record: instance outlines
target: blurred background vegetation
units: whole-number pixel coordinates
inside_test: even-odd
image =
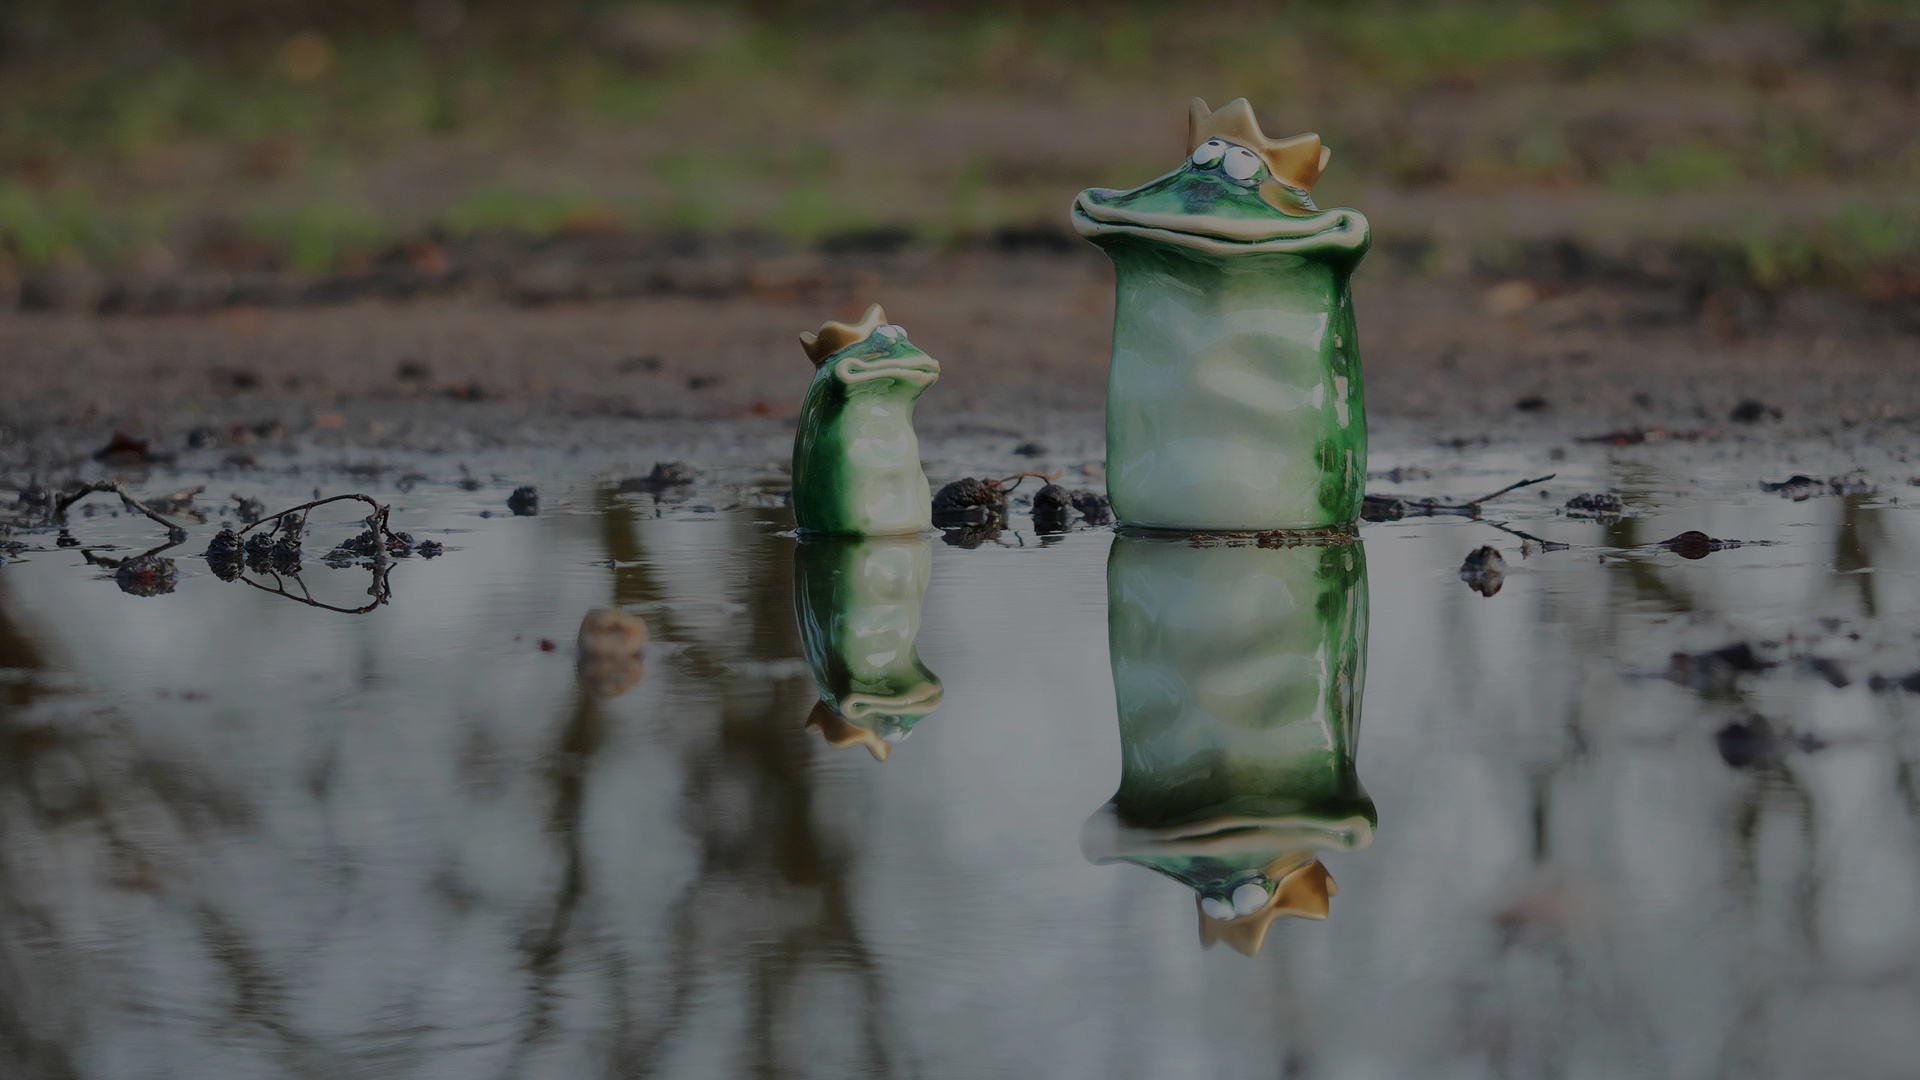
[[[1335,152],[1318,198],[1367,210],[1383,246],[1432,273],[1547,259],[1713,258],[1761,288],[1815,280],[1900,298],[1920,291],[1920,0],[1475,2],[1427,5],[1381,0],[1247,4],[919,2],[831,4],[806,0],[695,4],[562,0],[12,0],[0,8],[0,277],[78,263],[109,273],[161,275],[203,266],[346,275],[400,257],[430,268],[443,246],[473,236],[750,235],[787,246],[884,241],[946,247],[1003,231],[1059,232],[1076,189],[1136,184],[1179,162],[1187,97],[1249,97],[1270,134],[1318,130]]]

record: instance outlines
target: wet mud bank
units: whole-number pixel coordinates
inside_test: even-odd
[[[672,421],[791,421],[810,373],[791,336],[827,315],[851,316],[877,298],[946,364],[941,388],[921,405],[925,423],[1028,429],[1040,415],[1098,413],[1104,400],[1112,317],[1112,276],[1092,251],[972,251],[936,257],[837,255],[817,265],[806,288],[687,289],[624,297],[515,304],[478,292],[299,306],[241,306],[168,314],[0,314],[0,350],[9,360],[0,392],[0,462],[43,468],[102,447],[117,429],[171,454],[218,447],[240,464],[289,437],[327,448],[559,447],[647,442]],[[1355,278],[1361,351],[1374,430],[1415,422],[1443,439],[1800,437],[1875,428],[1902,433],[1920,416],[1920,336],[1911,328],[1912,306],[1876,304],[1842,292],[1805,289],[1774,295],[1690,291],[1685,285],[1541,271],[1540,277],[1425,277],[1384,257]]]

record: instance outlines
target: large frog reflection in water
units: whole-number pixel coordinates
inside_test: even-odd
[[[1376,809],[1357,779],[1354,756],[1364,682],[1368,605],[1364,551],[1358,542],[1288,547],[1220,546],[1122,535],[1116,538],[1108,560],[1109,638],[1122,744],[1122,774],[1118,792],[1083,828],[1082,849],[1093,862],[1132,862],[1175,878],[1196,892],[1202,943],[1224,941],[1247,956],[1259,952],[1272,922],[1285,915],[1325,919],[1337,887],[1318,857],[1322,851],[1354,852],[1371,844]]]
[[[801,540],[795,554],[794,599],[801,637],[820,697],[806,724],[837,749],[862,744],[879,760],[886,760],[893,744],[907,737],[916,723],[937,709],[944,693],[941,681],[920,661],[915,644],[932,563],[932,541],[925,537],[857,537],[817,536]]]

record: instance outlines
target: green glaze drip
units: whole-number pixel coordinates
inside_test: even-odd
[[[916,533],[931,527],[930,488],[921,466],[913,420],[914,403],[938,377],[939,363],[910,343],[901,327],[881,323],[864,339],[832,354],[820,364],[805,397],[796,434],[792,472],[794,517],[802,532],[839,535],[896,535]]]
[[[889,746],[908,735],[915,724],[935,710],[944,695],[941,681],[920,661],[915,644],[932,563],[932,540],[924,537],[859,538],[820,536],[801,540],[795,551],[794,601],[801,639],[821,700],[810,723],[838,747],[860,742],[883,759]]]

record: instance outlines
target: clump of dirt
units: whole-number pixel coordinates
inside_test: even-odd
[[[1071,525],[1071,517],[1077,512],[1089,525],[1098,526],[1111,523],[1112,519],[1110,502],[1105,495],[1083,489],[1068,489],[1050,482],[1033,496],[1031,510],[1036,530],[1043,533],[1067,532]]]
[[[952,525],[976,525],[992,517],[1006,517],[1006,492],[993,480],[982,480],[963,477],[947,484],[933,495],[933,524],[948,523]]]
[[[1731,690],[1739,675],[1763,672],[1778,667],[1777,662],[1763,659],[1749,642],[1739,641],[1708,652],[1693,654],[1678,652],[1671,655],[1666,679],[1698,691],[1719,693]]]
[[[93,460],[112,466],[131,466],[174,460],[172,455],[154,453],[149,440],[137,439],[124,432],[115,430],[108,444],[92,454]]]
[[[1902,676],[1884,676],[1876,673],[1868,679],[1868,688],[1875,693],[1884,693],[1895,689],[1899,689],[1910,693],[1920,693],[1920,671],[1915,671]]]
[[[1689,530],[1659,543],[1654,546],[1666,549],[1683,558],[1691,560],[1699,560],[1714,552],[1742,547],[1742,541],[1718,539],[1698,530]]]
[[[1798,502],[1825,495],[1848,495],[1873,494],[1877,489],[1871,481],[1862,476],[1834,476],[1823,481],[1801,474],[1797,474],[1784,481],[1775,483],[1761,482],[1759,486],[1762,491],[1779,494],[1784,498]]]
[[[1004,519],[1008,491],[997,481],[967,477],[945,484],[932,498],[932,514],[935,525],[951,527],[978,525]]]
[[[1626,505],[1620,497],[1611,492],[1577,494],[1565,503],[1565,508],[1571,516],[1589,517],[1603,519],[1617,519],[1625,513]]]
[[[1715,733],[1715,746],[1725,763],[1734,769],[1749,769],[1779,762],[1789,752],[1813,753],[1827,747],[1824,741],[1810,734],[1793,732],[1791,728],[1777,732],[1765,718],[1757,714],[1744,721],[1733,721]]]
[[[689,463],[679,460],[656,463],[646,477],[632,477],[621,481],[617,490],[622,493],[651,493],[657,495],[670,491],[690,487],[696,483],[698,476],[697,470]]]

